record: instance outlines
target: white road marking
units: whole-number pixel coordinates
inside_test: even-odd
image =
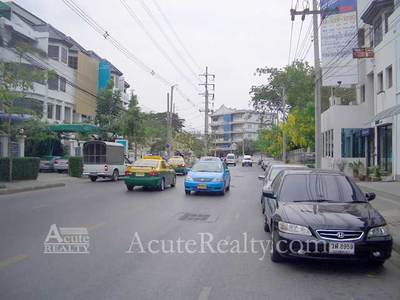
[[[203,288],[198,298],[198,300],[208,300],[209,298],[209,296],[211,291],[211,287],[203,287]]]

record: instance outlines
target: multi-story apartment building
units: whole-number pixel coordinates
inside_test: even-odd
[[[77,123],[90,121],[95,117],[97,92],[101,88],[99,79],[113,80],[115,89],[120,90],[123,104],[126,108],[130,102],[128,92],[129,84],[125,82],[122,72],[107,61],[109,68],[109,75],[105,77],[100,68],[105,60],[97,55],[93,55],[94,51],[87,51],[75,40],[13,2],[0,2],[1,6],[0,13],[0,59],[4,62],[19,62],[31,69],[46,69],[54,71],[55,75],[46,82],[40,82],[34,83],[34,89],[28,92],[26,98],[21,105],[27,105],[41,115],[44,121],[51,123]],[[21,57],[16,50],[17,45],[29,46],[30,50]]]
[[[235,150],[246,141],[254,141],[257,139],[259,130],[272,124],[272,115],[268,114],[264,116],[257,112],[250,110],[244,110],[228,108],[223,104],[219,109],[214,112],[211,117],[211,130],[213,141],[215,147],[214,151],[219,155],[223,155],[227,153]]]
[[[322,167],[335,167],[335,162],[340,159],[348,161],[361,160],[366,167],[376,165],[383,169],[387,175],[400,179],[400,42],[399,38],[400,32],[400,0],[358,0],[357,4],[358,22],[358,46],[369,48],[373,51],[375,57],[358,59],[358,70],[357,101],[351,105],[341,105],[332,99],[330,108],[322,114],[323,148],[323,154]]]

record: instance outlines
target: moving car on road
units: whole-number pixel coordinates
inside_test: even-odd
[[[119,177],[125,175],[126,169],[130,162],[124,155],[124,147],[122,144],[102,141],[90,141],[83,144],[83,154],[84,166],[83,175],[89,177],[92,182],[96,181],[99,177],[104,178],[110,178],[114,181],[117,181]]]
[[[271,231],[271,260],[277,262],[287,258],[295,257],[300,258],[336,260],[361,260],[378,264],[382,264],[391,256],[392,244],[392,238],[387,228],[385,219],[368,203],[376,197],[374,193],[363,194],[359,188],[352,179],[337,171],[304,170],[287,170],[281,171],[272,183],[271,189],[264,191],[264,197],[270,200],[271,206],[266,206],[264,231]]]
[[[244,156],[242,160],[242,167],[247,166],[248,166],[252,167],[253,161],[252,162],[252,157],[249,155],[244,155]]]
[[[237,160],[235,154],[231,153],[230,153],[228,154],[227,154],[225,162],[227,166],[232,165],[236,166]]]
[[[170,167],[162,157],[158,156],[145,156],[144,158],[136,161],[130,169],[129,167],[128,175],[125,179],[125,184],[128,190],[131,191],[133,190],[135,186],[141,186],[147,188],[156,188],[162,192],[166,187],[166,186],[175,187],[176,183],[176,174],[173,168]]]
[[[168,162],[171,167],[175,170],[176,174],[179,174],[186,175],[187,172],[186,167],[185,161],[183,157],[181,156],[172,156],[169,160]]]
[[[197,192],[216,192],[222,195],[224,195],[226,191],[229,191],[230,187],[230,183],[231,179],[230,172],[226,165],[220,161],[206,160],[199,160],[191,169],[185,179],[184,185],[186,194],[189,195],[192,191]]]

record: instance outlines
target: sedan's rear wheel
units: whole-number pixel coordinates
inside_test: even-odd
[[[188,195],[192,194],[191,193],[191,191],[189,190],[185,190],[185,194]]]
[[[93,182],[95,182],[97,180],[97,176],[90,176],[90,180]]]
[[[128,191],[133,191],[134,187],[135,186],[128,185],[127,187]]]
[[[159,191],[164,191],[165,189],[165,180],[163,177],[160,182],[159,189]]]
[[[175,187],[176,185],[176,175],[175,177],[174,175],[173,180],[171,184],[171,187]]]

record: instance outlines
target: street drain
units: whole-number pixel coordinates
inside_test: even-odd
[[[179,220],[184,221],[202,221],[204,222],[208,220],[210,216],[209,214],[197,214],[189,213],[185,213],[179,217]]]

